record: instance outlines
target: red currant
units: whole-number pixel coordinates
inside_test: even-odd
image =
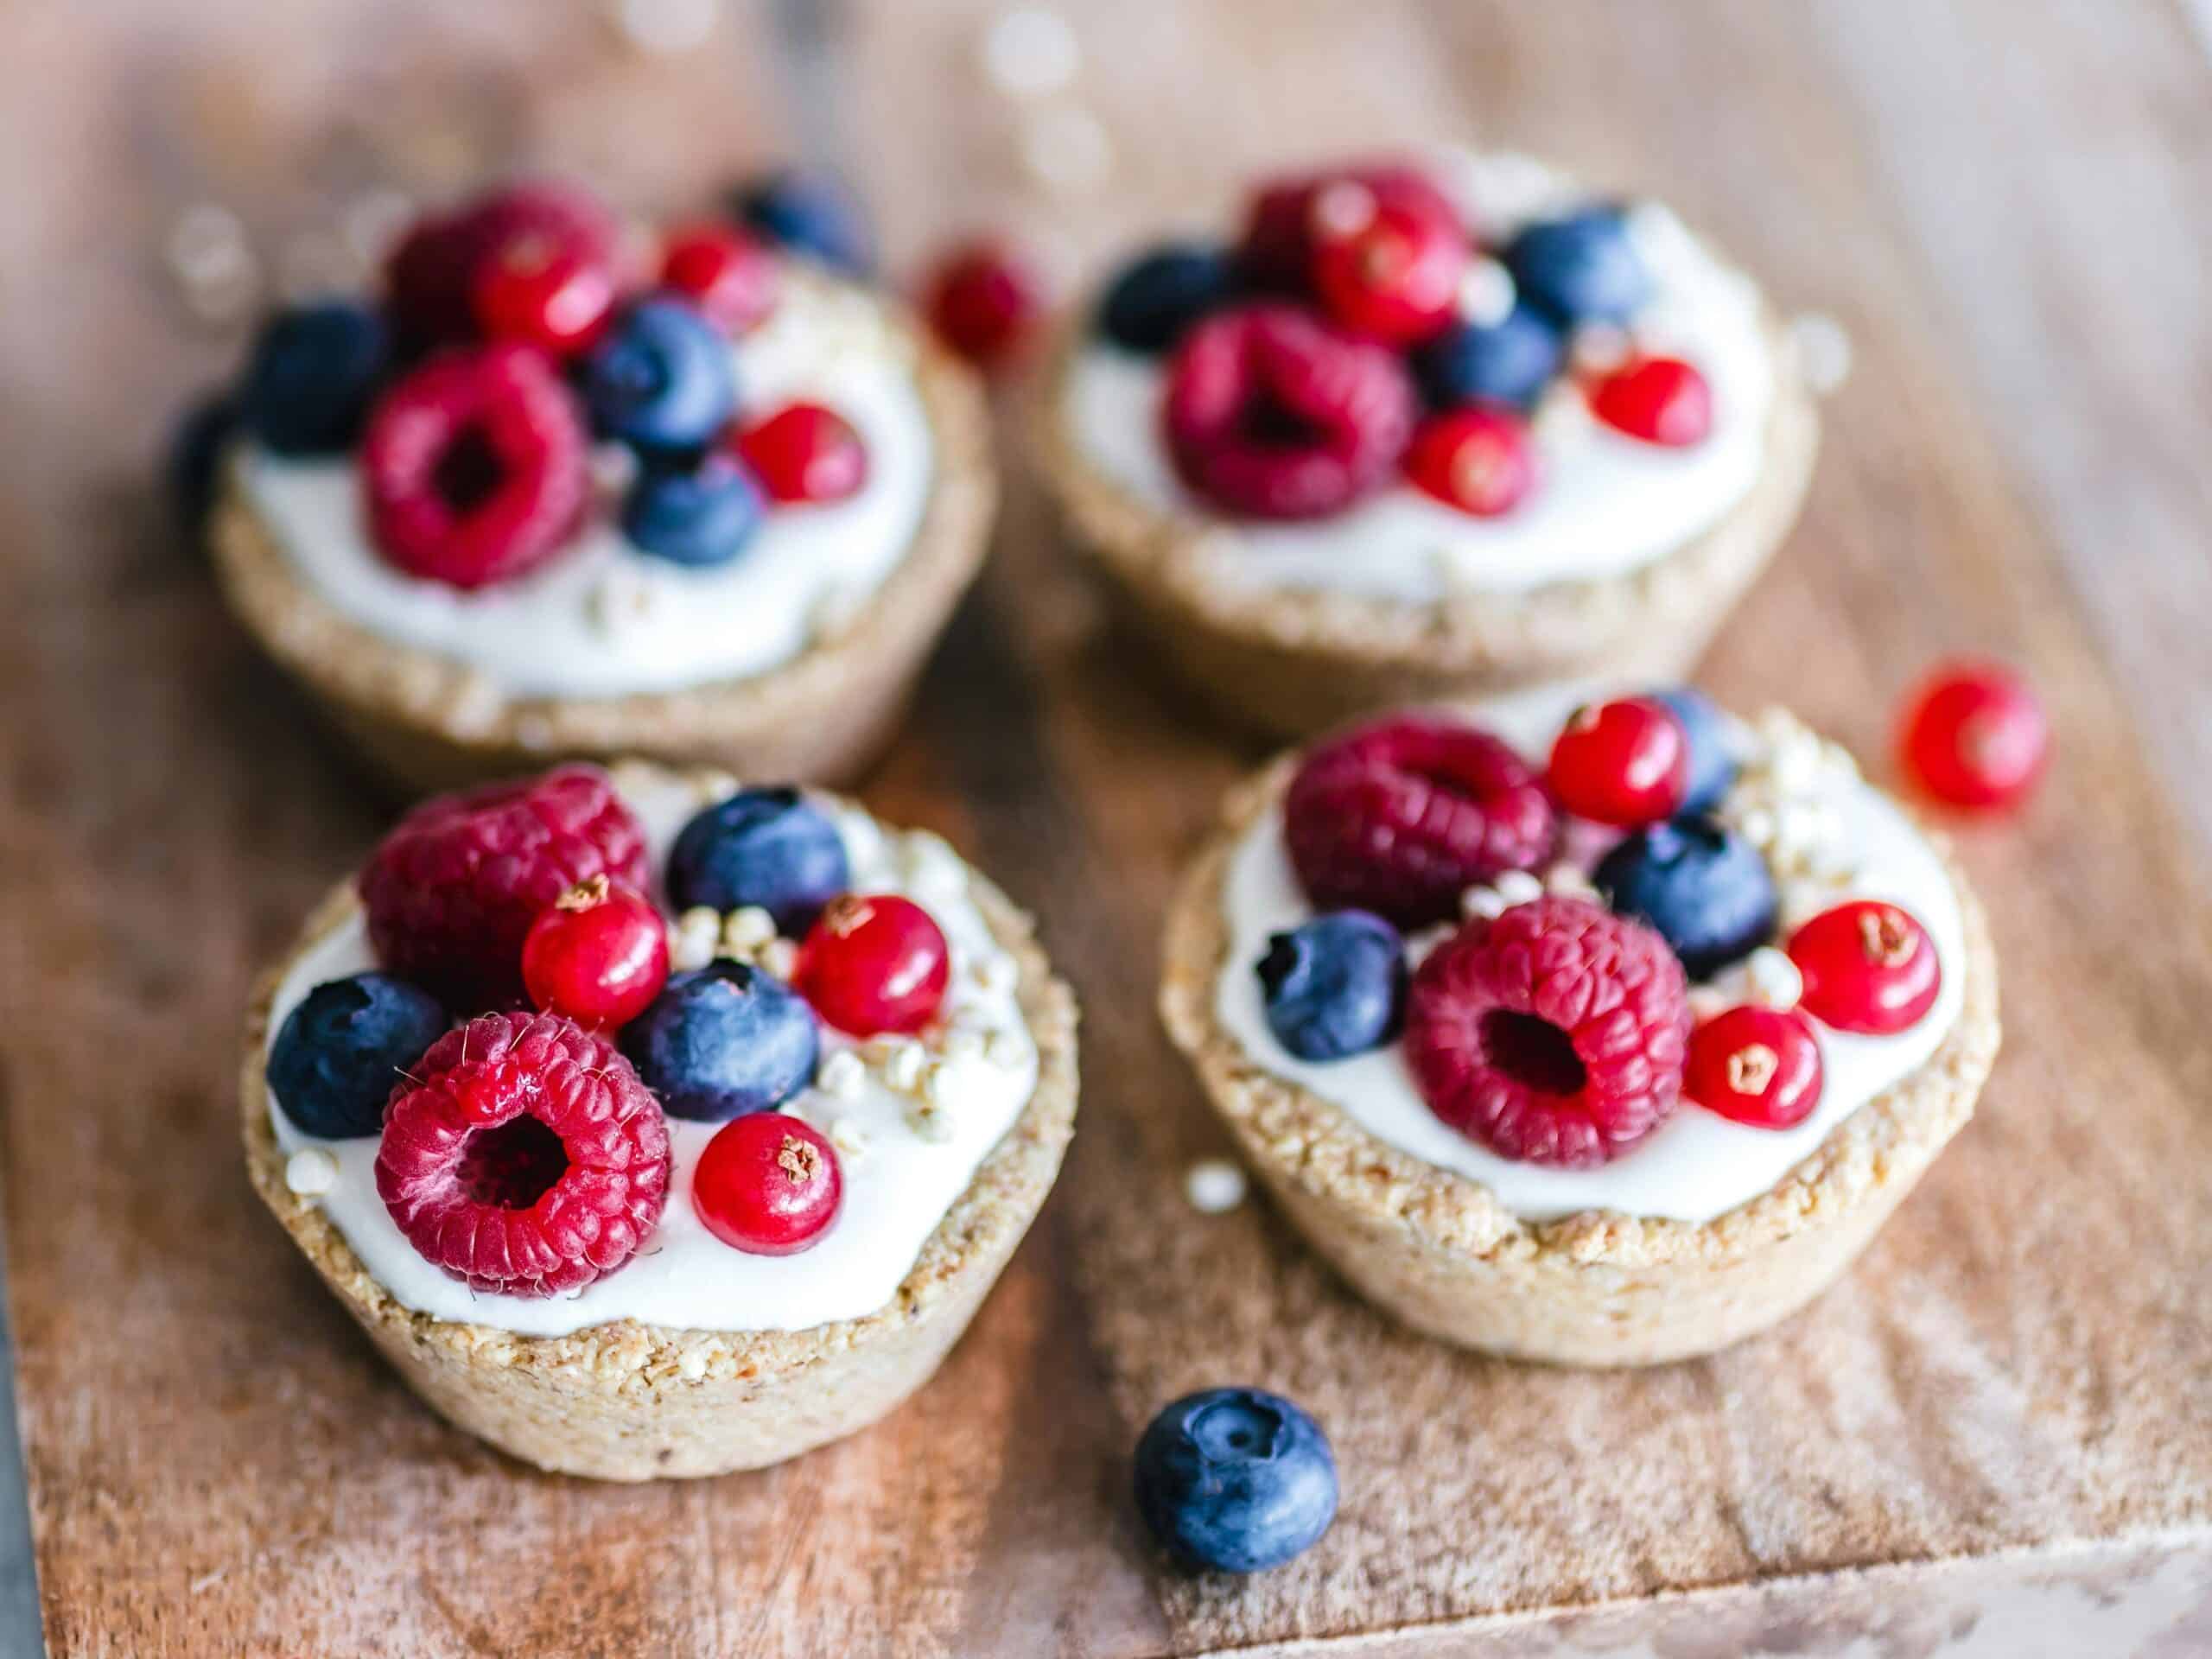
[[[590,251],[565,246],[544,232],[525,232],[507,240],[476,274],[470,296],[477,325],[487,337],[534,344],[559,358],[575,355],[594,344],[610,318],[617,294],[610,267]]]
[[[1408,479],[1425,493],[1472,516],[1492,517],[1506,513],[1526,495],[1535,481],[1535,465],[1525,422],[1513,410],[1495,405],[1476,404],[1450,410],[1430,417],[1416,431],[1404,464]]]
[[[788,405],[760,422],[734,432],[728,446],[742,461],[772,500],[785,503],[821,504],[844,499],[857,493],[868,479],[868,452],[858,433],[843,416],[817,404],[799,403]]]
[[[800,1119],[769,1110],[733,1119],[713,1136],[700,1156],[692,1178],[692,1205],[702,1224],[721,1242],[748,1255],[779,1255],[798,1254],[817,1243],[838,1216],[842,1198],[842,1172],[833,1147],[824,1137]]]
[[[757,325],[774,308],[779,286],[779,269],[774,255],[764,245],[733,227],[709,225],[682,230],[671,237],[664,249],[661,279],[663,286],[691,297],[702,311],[726,332],[734,336]]]
[[[1601,421],[1628,435],[1655,445],[1688,448],[1705,440],[1713,424],[1713,401],[1709,385],[1697,368],[1675,358],[1649,357],[1636,360],[1599,378],[1588,393],[1592,410]]]
[[[655,906],[632,888],[613,886],[603,874],[570,889],[536,918],[524,938],[521,960],[524,985],[535,1007],[566,1015],[590,1030],[612,1030],[631,1021],[659,994],[669,975],[667,926]]]
[[[1327,311],[1347,329],[1393,345],[1411,345],[1434,335],[1450,322],[1471,254],[1457,224],[1406,200],[1382,200],[1363,185],[1348,181],[1324,187],[1314,199],[1312,285]]]
[[[1903,909],[1886,901],[1857,900],[1835,906],[1806,921],[1789,940],[1788,953],[1803,977],[1802,1007],[1807,1012],[1837,1030],[1875,1035],[1892,1034],[1905,1030],[1924,1017],[1936,999],[1941,985],[1941,966],[1932,941],[1920,922]]]
[[[1957,660],[1937,665],[1909,698],[1900,728],[1900,748],[1906,770],[1929,795],[1951,805],[1975,808],[2010,807],[2022,800],[2038,779],[2048,757],[2050,732],[2038,699],[2022,679],[1999,664]]]
[[[1011,245],[994,238],[958,245],[938,263],[925,286],[925,310],[936,334],[956,352],[982,367],[995,366],[1011,358],[1030,333],[1043,307],[1043,285],[1027,261]]]
[[[1684,1095],[1723,1117],[1756,1128],[1788,1128],[1803,1121],[1817,1107],[1822,1090],[1823,1071],[1819,1043],[1808,1022],[1798,1013],[1751,1006],[1732,1007],[1697,1027],[1690,1036],[1685,1068]]]
[[[832,902],[802,941],[791,983],[825,1021],[857,1038],[887,1033],[912,1033],[930,1023],[942,1002],[950,976],[949,950],[944,934],[925,909],[900,895],[847,895]]]
[[[1690,743],[1678,717],[1656,699],[1634,697],[1584,708],[1575,712],[1554,743],[1547,780],[1555,800],[1570,814],[1600,823],[1628,829],[1674,816],[1688,795]]]

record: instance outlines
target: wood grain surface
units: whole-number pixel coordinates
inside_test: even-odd
[[[10,601],[0,611],[0,1159],[21,1418],[47,1640],[54,1655],[1181,1655],[1211,1651],[1719,1656],[1756,1652],[2194,1654],[2212,1650],[2212,918],[2202,831],[2212,830],[2211,445],[2212,69],[2183,13],[2168,3],[1412,3],[1069,7],[1085,54],[1073,89],[1032,105],[992,92],[975,65],[991,4],[729,6],[709,42],[664,58],[624,50],[594,5],[303,0],[284,6],[0,8],[0,537]],[[1628,1377],[1487,1363],[1401,1335],[1353,1300],[1259,1206],[1201,1219],[1179,1197],[1183,1166],[1222,1145],[1151,1015],[1156,923],[1170,879],[1224,783],[1255,758],[1164,695],[1103,620],[1030,487],[1017,482],[993,569],[947,638],[910,734],[865,792],[879,811],[940,828],[1030,904],[1086,1003],[1084,1123],[1061,1190],[968,1339],[932,1385],[885,1426],[776,1471],[622,1490],[532,1475],[441,1425],[386,1372],[253,1203],[238,1165],[226,1078],[250,974],[386,820],[223,615],[198,558],[166,531],[149,474],[170,409],[235,356],[236,333],[194,327],[161,272],[163,241],[194,202],[236,208],[264,254],[321,234],[372,185],[431,194],[518,163],[579,170],[639,210],[688,206],[743,167],[803,148],[846,163],[875,207],[898,269],[955,229],[1014,226],[1073,272],[1151,224],[1205,214],[1267,162],[1441,137],[1515,144],[1673,200],[1760,271],[1783,305],[1836,314],[1858,345],[1803,526],[1716,647],[1708,683],[1728,701],[1783,698],[1883,766],[1885,710],[1926,658],[1973,645],[2028,664],[2051,704],[2063,760],[2031,811],[1965,839],[2004,956],[2008,1046],[1978,1118],[1847,1283],[1780,1331],[1715,1360]],[[1143,1548],[1123,1495],[1134,1428],[1174,1391],[1232,1379],[1281,1388],[1325,1419],[1346,1476],[1339,1525],[1296,1567],[1240,1584],[1177,1579]],[[1020,155],[1090,117],[1111,144],[1111,168],[1086,188],[1037,182]]]

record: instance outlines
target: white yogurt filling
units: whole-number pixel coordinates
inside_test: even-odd
[[[1491,519],[1466,515],[1400,481],[1326,518],[1292,524],[1235,520],[1209,575],[1252,589],[1337,592],[1426,603],[1470,592],[1522,592],[1549,582],[1617,576],[1655,560],[1713,527],[1749,493],[1761,473],[1776,377],[1758,289],[1747,276],[1722,262],[1664,208],[1643,206],[1630,214],[1630,232],[1653,278],[1655,296],[1631,327],[1640,348],[1682,357],[1702,372],[1713,391],[1713,427],[1703,442],[1681,450],[1642,442],[1596,422],[1578,393],[1555,386],[1535,422],[1539,473],[1535,486],[1510,512]],[[1205,518],[1217,511],[1181,485],[1159,432],[1166,359],[1128,353],[1097,337],[1079,354],[1065,385],[1065,415],[1074,440],[1102,474],[1154,509]],[[1488,238],[1588,200],[1563,179],[1523,156],[1450,152],[1433,162],[1436,180]]]
[[[1269,1030],[1255,967],[1274,933],[1296,926],[1316,912],[1299,885],[1284,845],[1280,807],[1263,812],[1232,854],[1222,894],[1230,940],[1215,995],[1217,1019],[1254,1062],[1340,1108],[1365,1130],[1413,1156],[1484,1184],[1513,1215],[1535,1222],[1592,1210],[1700,1223],[1726,1213],[1770,1189],[1853,1113],[1928,1061],[1956,1019],[1963,1000],[1964,931],[1956,893],[1935,850],[1896,804],[1841,765],[1827,764],[1791,791],[1799,809],[1827,815],[1850,870],[1815,906],[1859,898],[1897,903],[1927,928],[1942,971],[1940,992],[1928,1015],[1904,1033],[1882,1038],[1840,1033],[1813,1020],[1824,1065],[1824,1088],[1815,1109],[1799,1125],[1778,1131],[1738,1124],[1684,1100],[1662,1128],[1609,1163],[1592,1169],[1559,1169],[1501,1157],[1440,1122],[1422,1101],[1397,1042],[1341,1061],[1313,1064],[1288,1053]],[[1541,763],[1572,701],[1553,692],[1484,704],[1471,716]],[[1738,788],[1722,816],[1765,810]],[[1417,938],[1408,949],[1416,964],[1427,940]],[[1748,730],[1740,734],[1755,753],[1760,740]]]
[[[953,963],[944,1019],[974,1037],[963,1058],[944,1057],[950,1084],[925,1135],[916,1124],[917,1095],[887,1086],[880,1067],[841,1067],[859,1074],[837,1098],[813,1087],[782,1107],[823,1130],[837,1147],[843,1184],[842,1210],[817,1245],[797,1255],[748,1255],[715,1239],[694,1213],[690,1184],[702,1151],[721,1126],[669,1116],[673,1172],[658,1229],[641,1250],[615,1272],[571,1295],[537,1299],[474,1291],[425,1260],[396,1226],[376,1190],[377,1138],[327,1141],[304,1134],[269,1099],[276,1142],[288,1156],[316,1150],[335,1161],[335,1173],[314,1165],[321,1206],[375,1280],[404,1306],[442,1319],[473,1322],[531,1336],[558,1336],[618,1319],[710,1331],[798,1330],[871,1313],[891,1301],[925,1243],[1027,1103],[1038,1080],[1038,1053],[1017,1001],[1015,963],[996,942],[967,887],[966,867],[933,836],[890,831],[856,809],[836,812],[856,891],[905,893],[926,908],[947,937]],[[273,1004],[270,1039],[314,986],[377,966],[358,912],[307,951],[284,978]],[[624,796],[645,825],[656,873],[678,830],[708,799],[683,783],[620,775]],[[825,1025],[822,1033],[823,1060],[860,1046]]]
[[[606,484],[586,526],[537,571],[472,592],[407,575],[385,561],[369,536],[362,511],[360,471],[353,456],[300,461],[249,447],[241,456],[240,480],[255,513],[308,583],[332,607],[376,635],[471,666],[507,696],[592,698],[663,691],[763,672],[791,660],[864,604],[902,559],[921,522],[932,478],[934,442],[915,377],[914,349],[866,296],[810,282],[788,281],[772,315],[734,343],[741,415],[756,419],[793,400],[819,402],[851,423],[868,450],[868,480],[853,497],[830,505],[774,505],[736,559],[714,569],[690,569],[644,553],[623,536],[617,519],[628,454],[611,446],[595,458]]]

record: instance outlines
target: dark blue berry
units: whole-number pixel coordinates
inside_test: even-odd
[[[1594,321],[1624,323],[1649,299],[1652,283],[1643,263],[1630,239],[1619,208],[1605,207],[1528,226],[1510,242],[1501,256],[1514,278],[1519,295],[1564,327]]]
[[[766,499],[747,468],[727,455],[711,453],[694,467],[643,467],[623,505],[620,525],[626,537],[642,551],[686,566],[708,567],[723,564],[738,556],[766,513]]]
[[[584,369],[584,394],[597,432],[647,452],[688,453],[704,448],[729,421],[738,404],[735,368],[729,341],[702,313],[683,300],[658,295],[632,305],[589,357]]]
[[[1558,373],[1564,356],[1561,338],[1554,325],[1530,305],[1516,304],[1500,322],[1485,327],[1465,322],[1451,327],[1415,352],[1412,362],[1416,377],[1430,405],[1441,409],[1480,400],[1525,407],[1533,404]]]
[[[1777,899],[1771,873],[1758,850],[1710,817],[1691,816],[1647,826],[1620,842],[1599,862],[1592,879],[1616,912],[1645,921],[1666,939],[1693,980],[1704,980],[1771,939],[1776,928]]]
[[[390,356],[386,327],[374,312],[350,302],[330,301],[283,309],[269,320],[257,337],[239,384],[239,408],[244,424],[264,446],[282,455],[305,456],[342,453],[354,443]]]
[[[1729,752],[1726,720],[1711,702],[1688,686],[1659,690],[1650,694],[1675,715],[1688,739],[1690,753],[1688,788],[1681,810],[1685,813],[1704,813],[1717,806],[1734,781],[1737,766]]]
[[[1326,913],[1270,938],[1268,950],[1257,965],[1269,1028],[1287,1050],[1303,1059],[1320,1061],[1338,1059],[1380,1046],[1397,1032],[1408,979],[1403,943],[1396,929],[1379,916],[1357,909]]]
[[[659,995],[621,1033],[620,1047],[670,1115],[713,1122],[773,1109],[808,1085],[814,1074],[820,1046],[817,1021],[806,1001],[783,982],[747,964],[724,959],[671,977]]]
[[[1234,270],[1229,257],[1217,248],[1175,244],[1145,253],[1121,270],[1106,290],[1098,311],[1098,327],[1107,338],[1131,351],[1149,353],[1165,352],[1195,321],[1228,302],[1237,290]]]
[[[793,169],[777,172],[738,188],[732,199],[738,218],[767,238],[855,276],[866,276],[874,265],[873,238],[864,213],[842,184],[828,175]]]
[[[179,531],[196,537],[214,502],[220,461],[240,425],[237,399],[228,390],[203,394],[179,419],[171,435],[165,461],[164,476],[168,504]]]
[[[1249,1573],[1282,1565],[1319,1541],[1334,1518],[1338,1502],[1338,1472],[1328,1438],[1308,1414],[1287,1399],[1253,1389],[1224,1388],[1194,1393],[1173,1402],[1155,1417],[1139,1440],[1135,1457],[1136,1503],[1144,1522],[1177,1562],[1188,1569]]]
[[[384,974],[368,972],[318,985],[285,1017],[265,1069],[269,1085],[287,1117],[304,1133],[327,1140],[380,1135],[385,1106],[402,1076],[448,1027],[447,1016],[437,1001],[410,983]]]
[[[702,905],[720,912],[754,906],[769,911],[785,936],[800,936],[830,901],[851,887],[850,869],[842,840],[831,820],[791,787],[748,788],[694,815],[678,835],[668,861],[666,878],[671,900],[679,911]]]

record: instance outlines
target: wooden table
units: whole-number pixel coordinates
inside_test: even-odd
[[[10,601],[0,613],[0,985],[7,1235],[22,1435],[48,1643],[55,1654],[1409,1654],[2202,1653],[2212,1649],[2212,924],[2202,836],[2212,825],[2212,68],[2188,13],[2160,0],[1337,5],[1072,7],[1084,67],[1041,131],[1080,162],[1088,111],[1111,142],[1111,170],[1089,189],[1033,184],[1018,157],[1034,117],[976,67],[989,4],[728,7],[718,34],[686,54],[635,56],[587,5],[320,0],[185,8],[126,1],[0,11],[0,244],[8,249],[0,516]],[[1078,262],[1273,158],[1442,135],[1514,143],[1670,198],[1764,274],[1784,304],[1835,313],[1858,343],[1804,525],[1716,649],[1709,683],[1730,700],[1778,696],[1876,757],[1900,684],[1939,650],[1983,646],[2029,664],[2052,707],[2063,761],[2032,811],[1966,841],[2005,956],[2008,1046],[1978,1119],[1850,1280],[1802,1318],[1722,1358],[1638,1376],[1573,1376],[1481,1362],[1399,1334],[1348,1296],[1261,1206],[1202,1219],[1179,1196],[1183,1166],[1221,1145],[1150,1014],[1155,925],[1170,874],[1224,784],[1254,757],[1164,696],[1100,620],[1028,488],[1015,487],[994,569],[948,638],[909,736],[867,792],[880,810],[940,827],[1031,902],[1087,1001],[1085,1118],[1066,1181],[971,1336],[932,1386],[880,1429],[765,1475],[626,1490],[537,1477],[443,1427],[390,1377],[251,1200],[238,1166],[229,1076],[248,976],[385,822],[222,614],[200,561],[165,532],[148,470],[175,402],[233,357],[235,336],[193,331],[161,271],[162,245],[190,203],[232,205],[265,251],[319,230],[374,183],[433,192],[518,161],[578,169],[642,209],[695,202],[712,181],[798,147],[847,162],[875,205],[898,265],[955,227],[1011,224]],[[1243,1584],[1185,1581],[1157,1569],[1124,1500],[1133,1428],[1174,1391],[1224,1379],[1270,1383],[1313,1405],[1335,1435],[1346,1480],[1339,1525],[1295,1567]]]

